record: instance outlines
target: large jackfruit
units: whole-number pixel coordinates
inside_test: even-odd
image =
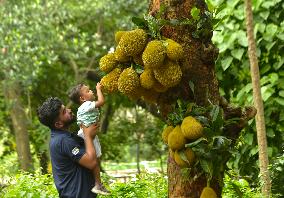
[[[163,130],[162,134],[162,138],[164,142],[164,143],[168,144],[168,136],[170,133],[170,131],[171,133],[174,128],[173,126],[168,126]]]
[[[101,58],[99,64],[100,70],[101,70],[107,73],[114,69],[118,64],[117,60],[116,62],[115,54],[114,53],[110,53],[108,54],[107,54]]]
[[[200,198],[217,198],[217,196],[215,192],[212,188],[208,187],[205,187],[202,192]]]
[[[200,122],[195,119],[195,118],[191,116],[187,116],[189,117],[184,118],[181,125],[181,130],[185,138],[186,137],[187,139],[194,140],[200,138],[203,134],[203,128]]]
[[[184,56],[184,52],[182,46],[178,43],[171,39],[168,39],[165,41],[167,45],[166,46],[167,51],[166,54],[167,52],[167,57],[172,60],[176,61],[182,59]]]
[[[186,148],[185,150],[181,151],[176,150],[174,154],[174,158],[176,163],[181,167],[188,167],[192,165],[193,165],[194,159],[195,161],[195,157],[194,153],[191,148]],[[186,162],[181,156],[181,152],[185,152],[184,153],[186,160]]]
[[[123,63],[128,62],[131,60],[131,57],[126,54],[122,48],[118,45],[114,53],[116,61]]]
[[[177,125],[169,135],[168,138],[168,146],[173,150],[179,150],[183,148],[184,148],[186,141],[186,140],[183,134],[182,135],[181,129],[179,125]]]
[[[154,82],[153,88],[155,91],[160,93],[165,92],[168,90],[168,87],[166,87],[160,83],[155,79],[155,84]]]
[[[115,40],[117,44],[118,44],[121,38],[127,31],[117,31],[115,34]]]
[[[123,50],[123,54],[130,56],[134,56],[138,55],[142,53],[144,49],[147,44],[147,35],[145,31],[141,29],[134,29],[136,30],[129,31],[123,34],[120,40],[118,45],[121,50]]]
[[[112,93],[118,91],[118,80],[120,75],[122,71],[122,69],[118,68],[113,69],[110,73],[109,73],[101,79],[101,83],[103,90],[109,93]]]
[[[182,72],[180,66],[175,62],[170,61],[166,61],[165,64],[165,66],[157,69],[154,69],[154,75],[157,80],[163,85],[168,88],[176,86],[180,81],[182,77]]]
[[[148,43],[142,55],[142,59],[145,67],[148,68],[158,68],[162,66],[165,58],[166,56],[166,49],[162,41],[157,40],[153,40]]]
[[[140,83],[143,88],[147,89],[151,89],[155,83],[156,81],[156,79],[154,77],[153,71],[149,69],[145,69],[141,75],[140,76]]]
[[[122,93],[128,96],[130,96],[140,88],[139,76],[138,75],[133,68],[130,67],[123,70],[123,71],[120,75],[119,79],[118,80],[118,90]]]

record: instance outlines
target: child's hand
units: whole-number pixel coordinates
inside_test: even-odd
[[[96,86],[96,89],[101,89],[101,85],[99,81]]]

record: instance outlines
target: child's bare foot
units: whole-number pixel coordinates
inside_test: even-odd
[[[93,187],[91,191],[94,193],[102,195],[110,195],[111,194],[110,191],[109,191],[101,184],[102,185],[97,185]]]

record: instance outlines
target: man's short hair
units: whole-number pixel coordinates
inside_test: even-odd
[[[70,100],[76,104],[80,104],[81,89],[83,85],[84,84],[79,84],[70,89],[70,90],[68,94]]]
[[[63,103],[62,102],[59,98],[55,97],[50,97],[37,109],[37,115],[39,119],[40,122],[51,129],[55,129],[55,123],[57,118],[59,117],[60,111],[61,108]]]

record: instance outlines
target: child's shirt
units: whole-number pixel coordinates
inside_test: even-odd
[[[99,116],[100,114],[98,108],[96,108],[95,103],[95,101],[86,101],[78,108],[77,115],[77,123],[80,127],[80,124],[82,124],[86,126],[87,127],[94,123],[95,123],[99,120]]]

